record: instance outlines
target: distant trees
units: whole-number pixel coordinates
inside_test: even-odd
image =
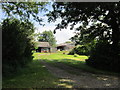
[[[83,2],[55,2],[53,5],[53,11],[51,11],[48,15],[49,19],[49,22],[54,21],[58,18],[60,18],[62,19],[61,23],[58,24],[55,30],[57,29],[61,29],[65,28],[70,24],[72,30],[76,24],[79,24],[79,27],[75,29],[77,30],[75,31],[79,31],[79,33],[77,33],[73,39],[74,39],[77,44],[82,44],[82,45],[90,43],[94,40],[98,41],[91,51],[90,58],[88,59],[86,63],[89,65],[100,68],[115,71],[120,71],[118,68],[119,68],[120,62],[120,16],[119,18],[120,10],[120,2],[96,2],[92,3],[88,2],[87,3]]]
[[[38,41],[46,42],[50,42],[48,43],[52,46],[55,46],[56,45],[56,41],[52,31],[45,31],[41,33],[38,37]]]

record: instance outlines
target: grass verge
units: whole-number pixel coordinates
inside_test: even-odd
[[[52,74],[48,72],[44,65],[40,64],[40,61],[36,60],[34,60],[31,64],[27,65],[29,66],[25,68],[19,72],[12,76],[5,78],[3,78],[2,87],[5,88],[53,88],[57,85],[55,85],[56,80],[58,80],[57,78],[51,75]]]

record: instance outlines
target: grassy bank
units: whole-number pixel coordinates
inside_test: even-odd
[[[47,70],[44,66],[44,65],[41,64],[40,61],[34,60],[31,64],[27,65],[29,66],[23,69],[19,72],[9,77],[5,78],[3,78],[2,87],[5,88],[40,88],[45,87],[43,88],[48,88],[52,87],[52,88],[56,86],[55,83],[57,79],[58,78],[56,78],[50,74]]]

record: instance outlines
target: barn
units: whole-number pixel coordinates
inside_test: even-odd
[[[50,51],[51,47],[49,43],[50,42],[37,42],[37,47],[36,52],[42,52],[46,53],[51,51],[51,49]]]
[[[59,50],[60,51],[73,49],[75,46],[75,44],[73,43],[63,43],[58,45],[57,44],[57,48],[56,46],[57,50]]]

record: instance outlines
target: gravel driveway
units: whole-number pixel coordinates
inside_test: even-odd
[[[53,65],[50,63],[46,62],[42,60],[40,60],[43,65],[47,68],[49,72],[53,74],[55,76],[59,78],[59,82],[57,82],[57,87],[61,87],[74,88],[120,88],[120,78],[116,76],[107,75],[95,74],[88,72],[78,69],[68,66],[62,63],[57,63],[54,65]],[[73,73],[70,73],[71,72]]]

